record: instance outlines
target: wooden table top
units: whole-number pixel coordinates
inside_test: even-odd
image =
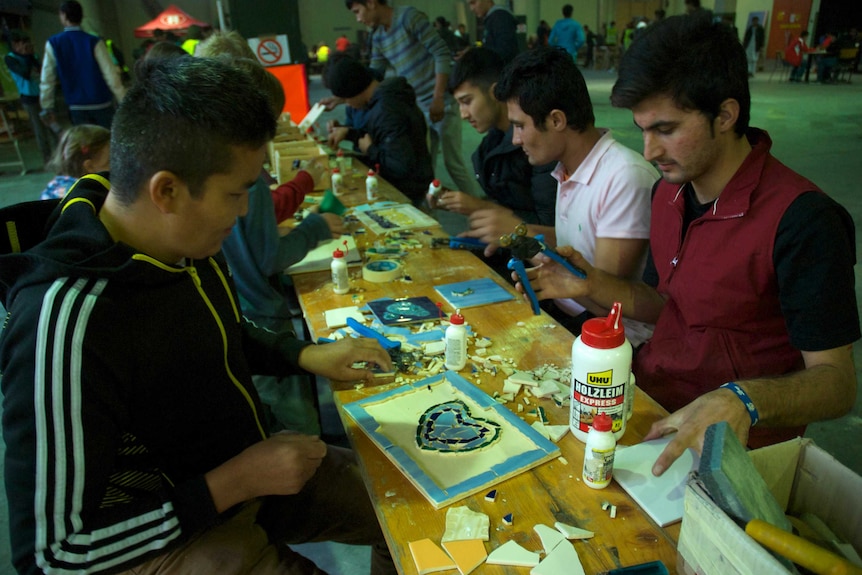
[[[542,550],[541,543],[532,526],[541,523],[552,526],[559,521],[596,532],[594,538],[574,543],[587,574],[661,559],[671,572],[675,572],[679,523],[663,529],[657,526],[615,482],[603,490],[592,490],[580,480],[585,446],[569,432],[558,444],[566,464],[557,458],[494,486],[499,491],[495,502],[486,501],[482,492],[451,504],[487,514],[491,522],[489,552],[512,538],[530,551]],[[533,315],[529,303],[473,253],[467,251],[429,248],[410,251],[401,264],[412,280],[378,284],[364,281],[356,268],[351,268],[351,293],[334,295],[329,271],[294,275],[293,282],[312,338],[329,336],[324,317],[325,310],[358,304],[354,294],[364,302],[383,297],[429,296],[433,301],[442,301],[432,286],[484,277],[492,278],[518,296],[512,301],[462,310],[466,321],[477,335],[490,338],[493,342],[487,353],[515,359],[517,369],[532,370],[547,364],[569,367],[574,336],[545,314]],[[358,389],[351,383],[332,382],[337,406],[349,438],[359,460],[365,481],[394,559],[403,575],[417,574],[408,544],[426,537],[439,544],[444,531],[447,506],[437,511],[342,409],[343,405],[396,386],[391,377]],[[620,443],[628,446],[639,442],[653,423],[667,413],[645,394],[637,392],[634,414]],[[545,409],[551,424],[568,424],[569,407],[557,407],[551,400],[537,400]],[[497,376],[481,373],[481,388],[490,395],[501,390],[505,376],[501,371]],[[483,574],[524,573],[525,569],[484,564],[476,572]],[[415,231],[413,237],[430,246],[431,238],[445,235],[439,227]],[[600,507],[606,501],[618,507],[615,520]],[[515,517],[512,526],[502,524],[502,517],[510,512]],[[460,373],[473,381],[469,365]],[[363,184],[360,203],[365,203]],[[445,312],[454,311],[444,302]]]

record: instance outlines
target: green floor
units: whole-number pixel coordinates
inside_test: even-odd
[[[851,85],[788,84],[770,80],[766,71],[752,80],[752,125],[768,130],[774,142],[773,153],[784,163],[812,180],[846,207],[855,218],[857,234],[857,251],[862,251],[862,142],[862,75]],[[862,474],[862,404],[861,392],[851,413],[837,420],[810,425],[806,435],[858,474]],[[586,76],[593,100],[598,126],[611,128],[618,140],[637,150],[641,149],[640,134],[633,124],[629,111],[611,108],[608,98],[614,77],[604,72],[586,71]],[[37,170],[41,169],[33,140],[21,141],[27,165],[33,172],[23,176],[17,171],[0,173],[0,206],[36,199],[51,175]],[[368,558],[367,549],[347,549],[343,546],[319,545],[305,549],[330,573],[354,574],[367,573]],[[0,575],[11,573],[5,498],[5,491],[0,496]],[[465,160],[481,138],[465,123],[463,133]],[[0,144],[0,164],[15,158],[14,148]],[[862,361],[862,346],[858,341],[854,348],[858,380]],[[447,218],[444,225],[451,233],[464,223],[457,218]],[[312,98],[325,94],[316,76],[311,83]],[[856,266],[857,300],[862,301],[860,267]],[[331,406],[324,402],[323,406],[332,421]],[[453,186],[446,175],[442,175],[443,184]]]

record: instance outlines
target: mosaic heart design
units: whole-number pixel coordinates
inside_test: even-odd
[[[455,400],[439,404],[426,410],[419,420],[416,433],[417,444],[420,449],[448,453],[457,453],[471,451],[489,446],[498,440],[502,431],[499,424],[473,416],[468,406],[459,400]]]

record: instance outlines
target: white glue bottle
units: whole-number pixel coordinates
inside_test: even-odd
[[[605,413],[599,413],[594,419],[586,441],[582,479],[587,486],[594,489],[601,489],[608,486],[612,478],[616,441],[611,430],[613,423],[610,416]]]
[[[433,206],[435,201],[443,191],[439,179],[433,179],[429,186],[426,199],[429,206]]]
[[[375,171],[370,168],[367,173],[366,182],[365,180],[366,188],[366,197],[367,201],[373,201],[377,200],[378,196],[378,180]]]
[[[336,249],[333,253],[333,258],[331,264],[331,271],[334,293],[339,294],[344,294],[348,293],[350,288],[349,283],[348,267],[345,258],[345,254],[340,249]]]
[[[340,196],[342,192],[342,188],[343,178],[338,167],[333,168],[331,176],[331,187],[333,195]]]
[[[450,326],[446,329],[444,338],[445,344],[445,365],[446,369],[454,371],[459,371],[465,367],[467,356],[467,333],[464,324],[464,319],[459,310],[449,316]]]
[[[621,320],[621,303],[615,302],[607,318],[591,318],[583,324],[581,335],[577,337],[572,347],[572,395],[570,411],[570,428],[574,436],[585,443],[593,420],[600,413],[606,413],[612,418],[612,431],[617,440],[623,436],[626,426],[626,393],[629,388],[632,359],[632,347],[626,338]]]

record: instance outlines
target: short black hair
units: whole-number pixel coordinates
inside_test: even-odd
[[[739,103],[739,116],[734,130],[741,137],[749,127],[751,101],[746,54],[734,31],[722,22],[714,22],[708,15],[672,16],[647,27],[624,53],[619,66],[618,78],[611,92],[611,102],[615,107],[632,108],[647,98],[666,94],[682,109],[701,111],[710,121],[718,116],[722,102],[732,97]]]
[[[158,58],[142,62],[137,69],[138,79],[123,99],[113,121],[111,143],[111,177],[112,191],[120,201],[128,205],[133,203],[151,176],[161,170],[171,171],[188,184],[191,196],[199,196],[208,177],[231,170],[234,150],[237,146],[255,150],[274,137],[276,124],[268,99],[256,86],[247,73],[216,58]]]
[[[563,6],[562,11],[563,17],[567,18],[571,17],[573,12],[573,6],[570,4],[566,4],[568,5]]]
[[[15,43],[25,41],[31,40],[28,34],[22,30],[18,29],[14,29],[9,31],[9,43]]]
[[[484,91],[487,92],[493,84],[499,81],[505,66],[504,62],[498,53],[490,49],[482,47],[475,47],[467,50],[456,63],[449,78],[448,88],[450,92],[454,92],[457,88],[467,81]]]
[[[80,24],[83,19],[83,9],[81,4],[76,0],[67,0],[60,5],[59,12],[65,15],[66,19],[73,24]]]
[[[517,101],[522,110],[531,117],[538,130],[544,130],[546,117],[554,110],[558,109],[565,113],[568,126],[580,132],[595,124],[595,118],[589,94],[583,77],[569,53],[558,47],[538,47],[519,54],[506,68],[494,91],[495,97],[502,102],[513,100]]]
[[[347,9],[351,9],[354,4],[359,4],[365,6],[367,5],[367,0],[345,0],[345,2]],[[381,5],[386,5],[388,1],[384,0],[377,0],[377,3]]]

